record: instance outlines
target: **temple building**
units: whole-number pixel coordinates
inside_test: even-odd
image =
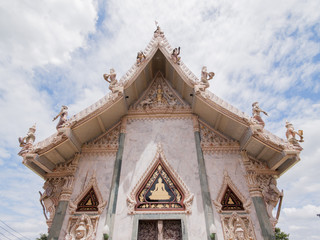
[[[68,106],[63,106],[60,113],[54,119],[58,119],[57,132],[43,141],[35,143],[35,126],[31,127],[25,138],[19,138],[21,149],[19,154],[23,159],[24,164],[45,180],[40,199],[48,226],[49,240],[92,240],[97,239],[122,240],[126,239],[137,240],[218,240],[261,240],[274,239],[274,229],[279,217],[283,192],[278,190],[276,180],[286,171],[300,160],[299,155],[302,149],[298,142],[303,141],[303,131],[295,131],[291,123],[283,124],[287,139],[282,139],[267,131],[261,113],[268,114],[259,107],[258,102],[252,103],[252,117],[248,115],[216,96],[207,89],[214,73],[208,71],[206,67],[199,69],[199,78],[189,70],[180,57],[180,48],[172,48],[158,25],[152,38],[145,50],[138,53],[134,64],[124,76],[118,81],[115,69],[102,76],[109,84],[110,93],[89,107],[68,119]]]

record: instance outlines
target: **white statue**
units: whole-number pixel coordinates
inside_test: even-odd
[[[298,144],[298,140],[295,137],[296,133],[300,138],[299,142],[304,142],[303,137],[303,132],[302,130],[298,130],[298,132],[295,131],[293,126],[291,122],[286,121],[286,125],[285,125],[287,129],[286,134],[286,135],[288,142],[294,145],[301,146]]]
[[[174,63],[175,63],[179,65],[180,65],[180,63],[181,57],[179,57],[180,53],[180,47],[176,48],[175,48],[172,53],[171,56],[172,59]]]
[[[136,62],[137,66],[138,66],[146,60],[146,57],[144,53],[142,52],[144,51],[141,51],[137,53],[137,57]]]
[[[19,137],[18,140],[21,148],[23,149],[18,153],[20,154],[28,152],[32,147],[35,140],[35,136],[36,126],[35,124],[30,128],[29,129],[27,135],[24,137]]]
[[[157,21],[155,21],[156,26],[156,30],[154,32],[154,36],[155,38],[159,37],[163,37],[164,36],[164,32],[161,30],[160,26],[159,26]]]
[[[252,112],[253,118],[258,124],[263,126],[264,128],[265,124],[260,115],[261,112],[265,114],[267,116],[268,116],[267,112],[264,111],[259,107],[258,102],[254,102],[252,105]]]
[[[265,186],[262,192],[266,205],[267,208],[267,212],[270,218],[271,223],[275,226],[277,220],[272,214],[273,209],[276,207],[281,196],[283,196],[283,192],[280,192],[277,187],[277,183],[275,178],[273,177],[271,177],[267,186]]]
[[[104,74],[103,76],[106,81],[110,83],[109,85],[109,89],[113,92],[111,93],[122,93],[123,91],[123,86],[120,84],[118,82],[116,78],[116,73],[114,69],[112,69],[114,68],[110,69],[110,74]]]
[[[59,121],[56,127],[57,131],[60,127],[61,128],[65,127],[68,120],[67,121],[68,111],[68,107],[63,105],[59,113],[56,117],[54,117],[53,121],[54,121],[59,117],[60,117]]]
[[[43,212],[45,217],[47,221],[48,226],[50,227],[54,216],[56,207],[58,204],[59,199],[63,182],[62,180],[55,180],[57,181],[50,180],[52,181],[48,180],[44,183],[43,187],[44,191],[42,194],[39,190],[40,198],[39,200],[43,208]]]
[[[215,75],[214,72],[207,72],[207,67],[205,66],[202,67],[201,75],[201,79],[200,83],[199,83],[195,85],[195,92],[197,93],[201,91],[203,92],[210,86],[209,84],[209,80],[211,80],[214,76]]]

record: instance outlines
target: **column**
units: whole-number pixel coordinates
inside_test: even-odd
[[[200,181],[201,186],[201,190],[203,205],[206,224],[207,238],[209,240],[211,240],[210,233],[210,227],[213,223],[214,226],[214,219],[212,206],[209,188],[207,177],[206,169],[203,154],[201,147],[201,141],[199,125],[198,119],[197,115],[193,117],[194,129],[195,140],[197,155],[198,165]]]
[[[109,236],[108,240],[112,239],[113,230],[114,226],[114,220],[116,211],[117,201],[119,186],[121,170],[123,152],[124,148],[125,132],[127,119],[123,117],[121,125],[121,131],[119,137],[119,145],[114,166],[113,175],[111,184],[111,188],[109,198],[107,209],[106,224],[109,228]]]

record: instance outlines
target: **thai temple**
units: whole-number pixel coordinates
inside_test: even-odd
[[[45,180],[40,199],[48,229],[49,240],[209,240],[264,240],[275,239],[274,230],[280,214],[283,192],[277,188],[277,179],[300,160],[299,155],[302,150],[303,131],[295,131],[291,122],[282,123],[287,139],[281,139],[265,129],[264,112],[256,101],[252,106],[252,114],[248,115],[216,96],[207,89],[215,74],[204,67],[196,74],[191,72],[180,57],[180,48],[171,46],[158,24],[152,38],[144,51],[139,51],[133,65],[123,77],[118,79],[115,68],[103,75],[111,91],[91,106],[68,118],[68,107],[63,105],[57,117],[57,132],[43,141],[35,142],[35,126],[31,127],[25,137],[19,138],[21,149],[19,154],[23,159],[23,164]]]

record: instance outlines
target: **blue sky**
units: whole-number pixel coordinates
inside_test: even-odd
[[[291,121],[297,129],[303,129],[305,136],[304,150],[301,154],[301,161],[280,178],[278,186],[285,194],[279,227],[290,234],[290,239],[319,239],[320,218],[315,215],[320,212],[320,185],[318,168],[320,151],[318,140],[320,133],[320,25],[319,4],[318,0],[266,1],[154,1],[147,0],[131,1],[102,1],[82,0],[33,1],[1,0],[0,5],[0,51],[0,105],[1,109],[0,124],[0,199],[3,205],[0,211],[0,218],[24,235],[33,239],[47,230],[39,199],[38,191],[42,190],[43,180],[21,164],[22,159],[17,154],[19,150],[17,138],[26,134],[30,126],[37,122],[36,142],[42,140],[55,132],[55,123],[51,121],[62,105],[69,105],[69,115],[77,113],[102,97],[109,91],[102,75],[112,67],[116,69],[119,78],[131,67],[139,50],[144,49],[150,40],[155,29],[154,20],[158,21],[172,46],[181,46],[182,61],[199,77],[202,65],[207,65],[209,71],[214,71],[216,75],[210,86],[212,92],[250,115],[252,102],[258,101],[263,109],[270,114],[265,119],[267,129],[285,139],[285,120]]]

